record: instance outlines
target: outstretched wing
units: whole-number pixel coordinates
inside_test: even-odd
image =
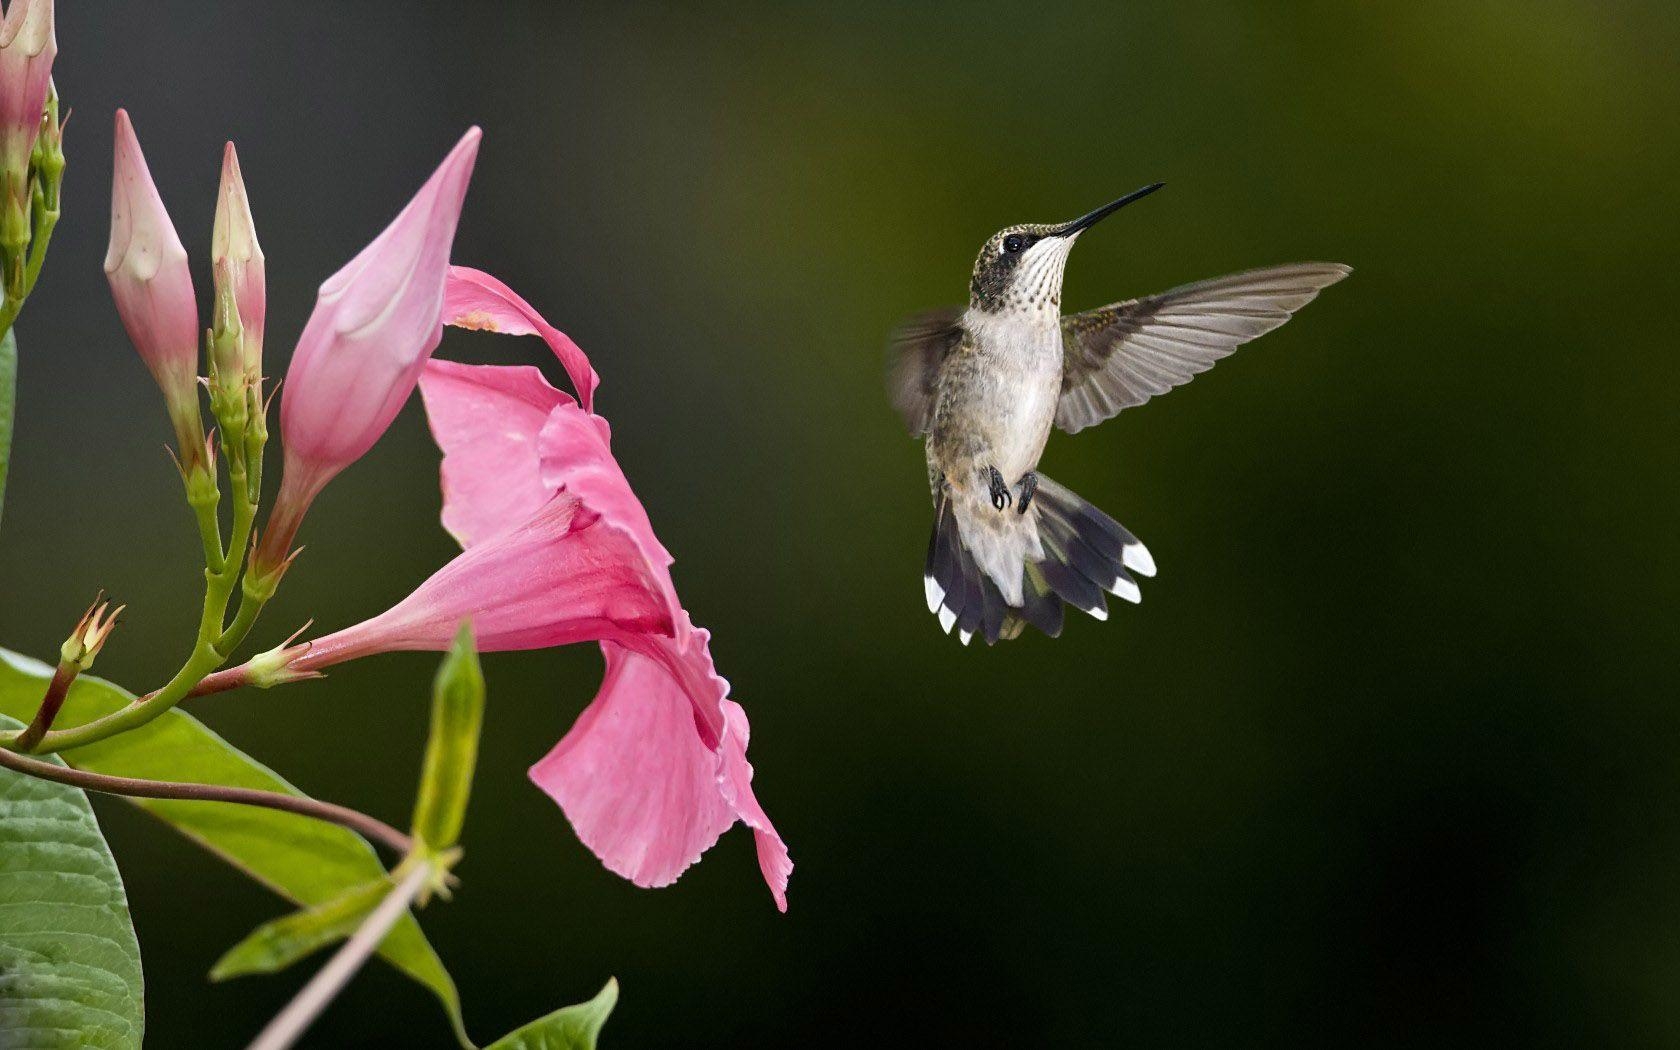
[[[931,427],[938,371],[944,358],[960,341],[962,333],[960,322],[962,309],[953,307],[923,313],[910,318],[894,330],[888,352],[887,379],[889,399],[913,436],[925,435]]]
[[[1352,268],[1336,263],[1299,263],[1254,270],[1185,285],[1154,295],[1063,317],[1064,371],[1055,424],[1072,434],[1189,381],[1243,344],[1282,325],[1321,290],[1350,274]]]

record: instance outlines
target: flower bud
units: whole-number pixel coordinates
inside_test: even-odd
[[[12,0],[0,26],[0,169],[9,178],[11,191],[27,204],[27,186],[31,154],[41,126],[56,48],[53,0]]]
[[[435,678],[430,729],[412,824],[413,835],[429,849],[439,852],[454,847],[459,839],[476,766],[485,702],[485,682],[469,622],[463,622]]]
[[[48,91],[38,137],[31,158],[31,164],[36,168],[36,182],[42,193],[44,206],[55,213],[60,208],[60,190],[66,162],[63,151],[63,130],[68,119],[68,113],[61,117],[56,89],[49,80]]]
[[[234,281],[230,275],[231,263],[224,259],[217,266],[215,272],[215,296],[212,325],[206,335],[206,354],[209,367],[209,388],[212,410],[226,441],[237,445],[229,451],[242,455],[249,399],[247,389],[253,381],[247,377],[244,332],[235,300]]]
[[[293,669],[293,664],[311,650],[313,643],[294,644],[297,638],[312,626],[313,621],[308,621],[280,644],[269,650],[253,655],[243,666],[222,674],[238,674],[239,683],[265,689],[299,680],[322,677],[319,671]]]
[[[275,565],[286,552],[310,503],[326,482],[369,450],[389,425],[416,386],[420,370],[440,341],[445,286],[453,238],[481,136],[479,128],[470,129],[413,199],[382,233],[320,288],[317,303],[294,352],[281,396],[281,427],[285,448],[284,479],[254,564],[260,568]]]
[[[61,664],[70,666],[77,673],[91,669],[95,659],[117,624],[118,618],[127,606],[118,606],[115,610],[110,609],[110,603],[96,600],[83,616],[61,647]]]
[[[265,261],[256,233],[234,145],[230,141],[225,148],[220,188],[212,236],[212,263],[217,285],[218,310],[230,299],[235,309],[240,333],[244,376],[253,383],[262,377],[262,346],[266,310]]]
[[[180,441],[183,461],[195,456],[201,444],[196,385],[199,334],[196,302],[186,253],[156,189],[126,111],[116,113],[111,235],[104,266],[116,304],[131,340],[162,389]]]

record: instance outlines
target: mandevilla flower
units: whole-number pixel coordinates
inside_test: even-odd
[[[607,667],[599,693],[564,739],[531,770],[531,778],[561,806],[582,840],[611,870],[644,887],[669,885],[738,819],[753,830],[763,875],[781,909],[792,865],[785,846],[752,794],[747,718],[711,662],[708,632],[693,627],[676,594],[667,553],[612,455],[605,421],[547,383],[536,368],[429,362],[419,384],[434,434],[443,450],[443,522],[466,549],[390,610],[354,626],[258,659],[292,677],[386,650],[447,650],[461,621],[471,620],[480,651],[527,649],[592,640],[601,644]],[[581,351],[497,280],[457,266],[450,271],[447,323],[473,328],[544,334],[581,393],[593,391],[596,376]]]
[[[476,127],[469,130],[409,204],[366,248],[321,286],[315,308],[298,341],[282,390],[281,423],[285,452],[282,486],[255,562],[268,570],[282,563],[308,505],[328,481],[373,447],[412,392],[421,368],[439,342],[448,258],[482,133]]]
[[[164,393],[169,414],[176,430],[183,462],[192,463],[203,451],[196,385],[199,337],[198,314],[187,256],[154,183],[125,109],[116,112],[111,234],[104,266],[125,329]]]
[[[12,0],[0,26],[0,170],[8,182],[12,197],[27,205],[27,186],[30,158],[40,127],[49,88],[51,70],[57,49],[52,0]]]

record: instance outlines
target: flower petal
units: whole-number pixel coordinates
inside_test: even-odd
[[[429,423],[437,443],[445,453],[441,469],[444,526],[464,548],[483,541],[526,521],[549,500],[555,491],[542,483],[538,438],[551,411],[572,399],[548,384],[536,367],[476,366],[433,359],[421,373],[420,388]]]
[[[399,650],[446,650],[462,620],[472,619],[480,651],[524,650],[606,639],[633,640],[643,635],[670,636],[673,628],[664,595],[625,533],[570,495],[555,495],[529,520],[463,552],[431,576],[401,602],[376,617],[313,641],[309,651],[290,665],[297,671],[312,671],[366,655]]]
[[[787,911],[786,893],[793,866],[787,847],[754,796],[751,787],[753,770],[746,757],[749,729],[744,709],[735,701],[725,700],[723,704],[726,722],[726,730],[720,755],[721,765],[719,786],[724,799],[742,822],[752,829],[760,868],[780,911]]]
[[[480,366],[432,361],[422,375],[422,394],[436,439],[443,451],[444,524],[470,553],[485,543],[501,545],[508,534],[524,527],[529,516],[559,494],[579,501],[603,528],[617,532],[623,555],[645,588],[643,601],[661,606],[657,634],[673,641],[678,652],[688,647],[691,629],[668,572],[672,557],[658,541],[645,512],[610,452],[606,423],[548,385],[534,367]],[[727,691],[685,661],[670,660],[670,673],[686,690],[693,707],[695,725],[705,745],[716,746],[724,730],[721,702]],[[543,621],[548,609],[541,601],[528,605],[521,613]],[[441,619],[428,618],[428,629],[447,644]],[[650,638],[650,655],[663,660],[665,651]],[[570,597],[556,592],[552,606],[566,608]],[[474,619],[485,649],[486,622]],[[524,554],[535,559],[552,556],[532,549]],[[377,636],[392,635],[388,623]]]
[[[657,660],[612,643],[602,643],[607,668],[599,693],[564,739],[529,771],[532,780],[559,804],[582,841],[613,871],[646,888],[668,885],[699,858],[739,818],[755,828],[761,868],[780,909],[786,911],[785,892],[791,866],[785,847],[750,793],[751,768],[745,761],[747,722],[739,706],[728,702],[727,734],[717,751],[704,745],[694,732],[684,689],[669,675],[668,660]],[[704,632],[694,632],[702,647],[682,654],[683,660],[711,662],[703,646]]]
[[[609,436],[604,420],[568,403],[557,406],[549,415],[538,438],[540,483],[549,491],[564,491],[582,499],[591,509],[606,516],[632,540],[646,562],[650,573],[663,586],[674,622],[686,623],[669,569],[674,559],[657,539],[647,514],[610,451]]]
[[[497,278],[476,269],[457,265],[450,267],[443,317],[445,324],[468,329],[493,331],[513,335],[540,335],[566,369],[584,410],[593,412],[593,396],[600,380],[582,349],[566,335],[551,325],[524,299]]]

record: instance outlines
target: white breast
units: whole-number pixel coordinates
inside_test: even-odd
[[[1052,316],[1009,314],[977,317],[972,323],[988,368],[994,370],[997,381],[992,387],[991,439],[993,461],[1012,485],[1035,466],[1046,442],[1059,397],[1062,354],[1059,318]]]

